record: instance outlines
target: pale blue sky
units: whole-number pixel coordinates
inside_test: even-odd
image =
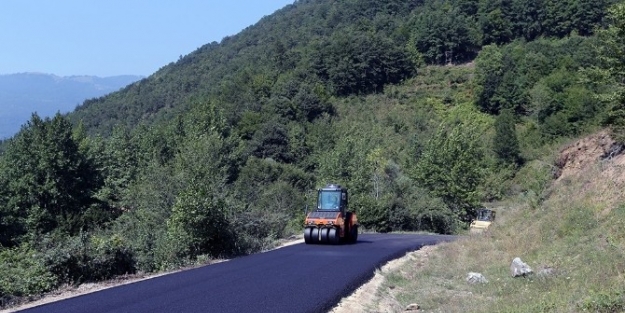
[[[110,76],[127,74],[148,76],[163,66],[178,59],[180,55],[185,55],[205,44],[214,41],[219,42],[223,37],[235,34],[294,1],[290,0],[181,0],[175,1],[129,0],[0,0],[0,74],[35,72],[54,74],[61,76],[82,75]]]

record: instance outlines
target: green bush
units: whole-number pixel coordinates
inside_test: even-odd
[[[136,263],[134,254],[132,250],[128,248],[127,244],[123,238],[116,234],[111,235],[105,234],[95,235],[90,237],[89,264],[90,276],[90,280],[97,280],[108,279],[120,275],[136,273]]]
[[[359,208],[358,215],[359,222],[365,229],[385,233],[392,230],[389,224],[389,217],[388,208],[378,203],[371,197],[363,197],[358,201],[352,201],[351,206]]]
[[[57,284],[57,279],[46,267],[37,251],[26,245],[10,249],[6,249],[0,248],[0,299],[5,299],[12,296],[26,296],[39,294],[53,289]]]
[[[486,201],[500,200],[508,196],[514,195],[517,190],[513,190],[512,178],[513,178],[517,170],[516,165],[512,164],[507,165],[503,164],[501,165],[493,165],[492,168],[486,176],[480,191]]]
[[[515,194],[528,195],[533,194],[539,196],[544,192],[552,181],[554,173],[557,169],[553,165],[540,160],[536,160],[525,164],[527,165],[519,169],[512,181],[512,192]]]
[[[114,222],[110,230],[112,233],[119,234],[125,239],[128,248],[133,254],[136,264],[137,271],[146,272],[153,272],[157,270],[158,266],[156,259],[158,253],[162,251],[162,247],[166,239],[166,227],[164,227],[166,217],[159,210],[153,209],[152,210],[140,208],[124,214]]]
[[[219,193],[213,190],[206,190],[202,185],[183,192],[177,199],[172,209],[172,213],[167,223],[167,235],[169,239],[179,245],[181,256],[193,258],[201,254],[206,254],[216,257],[233,254],[235,247],[235,239],[225,212],[226,203]]]
[[[87,233],[82,233],[77,236],[71,237],[65,239],[45,238],[42,249],[44,251],[43,259],[47,267],[61,282],[72,283],[80,283],[88,281],[97,281],[111,278],[120,275],[135,273],[136,269],[134,254],[120,236],[104,234],[91,235]]]

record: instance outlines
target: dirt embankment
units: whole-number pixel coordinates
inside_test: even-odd
[[[555,164],[559,169],[557,176],[556,182],[573,177],[597,164],[597,161],[604,161],[611,162],[611,165],[621,166],[625,165],[625,159],[623,153],[623,145],[618,144],[612,139],[607,130],[605,130],[576,141],[561,150]],[[618,179],[624,179],[621,177],[612,177]],[[611,171],[607,171],[607,175]]]
[[[580,194],[593,193],[597,200],[604,202],[607,208],[613,208],[616,204],[625,200],[625,195],[621,191],[625,186],[625,146],[614,141],[606,129],[578,140],[562,148],[555,162],[558,170],[554,184],[568,184],[572,181],[583,181],[584,184]]]

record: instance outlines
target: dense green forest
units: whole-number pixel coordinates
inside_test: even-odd
[[[524,165],[541,156],[543,148],[601,127],[611,127],[621,142],[625,141],[625,4],[614,1],[566,0],[554,1],[532,0],[300,0],[272,14],[238,34],[204,46],[118,92],[86,102],[72,113],[43,119],[35,115],[16,136],[2,143],[0,159],[0,294],[3,300],[45,292],[62,284],[101,280],[124,274],[155,272],[260,251],[271,246],[275,239],[301,233],[305,206],[314,204],[314,189],[334,181],[348,187],[362,226],[369,231],[426,231],[449,234],[462,232],[481,203],[517,195],[537,197],[537,179],[528,179]]]

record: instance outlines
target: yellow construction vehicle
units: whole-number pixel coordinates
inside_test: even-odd
[[[317,206],[315,210],[307,214],[304,224],[304,238],[306,244],[325,244],[356,243],[358,236],[358,223],[356,213],[348,210],[348,193],[347,189],[335,184],[330,184],[318,190],[317,202]]]
[[[488,230],[489,226],[494,222],[496,215],[496,211],[491,209],[486,208],[482,208],[477,211],[477,215],[475,219],[471,222],[470,227],[470,233],[480,233]]]

